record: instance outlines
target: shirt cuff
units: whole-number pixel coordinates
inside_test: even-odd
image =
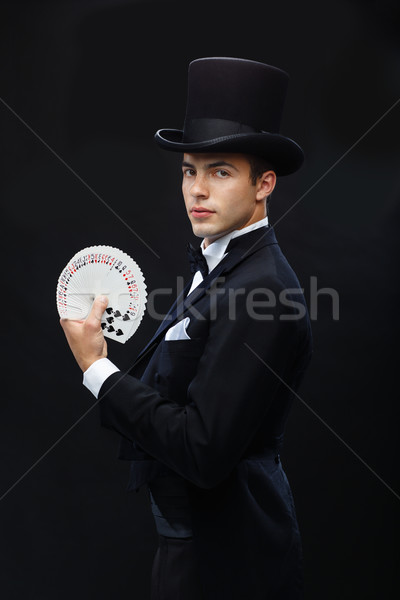
[[[83,374],[83,385],[97,398],[103,384],[108,377],[119,370],[108,358],[103,358],[94,362]]]

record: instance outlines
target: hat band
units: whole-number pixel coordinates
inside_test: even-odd
[[[243,133],[259,133],[262,131],[250,126],[234,121],[216,118],[194,118],[185,120],[182,142],[186,143],[199,142],[229,135],[233,135]]]

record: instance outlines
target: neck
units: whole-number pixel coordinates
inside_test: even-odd
[[[204,238],[203,243],[203,248],[206,249],[209,245],[225,236],[230,234],[241,235],[245,233],[247,229],[259,223],[262,225],[260,222],[267,218],[267,214],[264,210],[264,214],[261,216],[251,218],[249,221],[240,227],[230,230],[231,231],[221,233],[221,234],[211,238]]]

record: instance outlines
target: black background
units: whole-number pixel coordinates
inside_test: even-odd
[[[111,244],[130,254],[143,269],[149,291],[162,286],[174,288],[177,275],[189,277],[184,245],[194,240],[181,200],[179,156],[160,150],[153,141],[153,133],[161,127],[181,127],[185,113],[187,62],[202,56],[235,56],[263,61],[288,70],[291,78],[281,131],[304,147],[307,162],[299,172],[278,182],[269,214],[281,246],[298,275],[309,302],[311,277],[316,278],[318,288],[333,287],[340,297],[340,320],[334,320],[329,295],[319,295],[317,317],[312,321],[315,353],[289,419],[283,462],[294,493],[303,540],[307,600],[388,597],[397,589],[400,485],[398,471],[398,328],[400,103],[399,48],[399,17],[395,1],[280,2],[112,1],[1,4],[0,96],[2,243],[2,334],[0,540],[1,598],[79,599],[148,598],[150,568],[156,540],[145,491],[126,493],[128,465],[116,459],[118,435],[101,428],[93,398],[81,384],[81,377],[58,323],[54,292],[60,272],[74,253],[90,244]],[[135,336],[125,345],[109,342],[109,356],[122,369],[127,368],[159,324],[147,314]],[[159,299],[158,310],[166,310],[173,296]]]

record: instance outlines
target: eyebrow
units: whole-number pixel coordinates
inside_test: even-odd
[[[237,171],[239,170],[232,164],[228,162],[224,161],[218,161],[204,165],[204,169],[206,170],[217,167],[226,166],[230,167]],[[182,167],[186,167],[195,169],[195,166],[190,163],[186,161],[182,161]]]

